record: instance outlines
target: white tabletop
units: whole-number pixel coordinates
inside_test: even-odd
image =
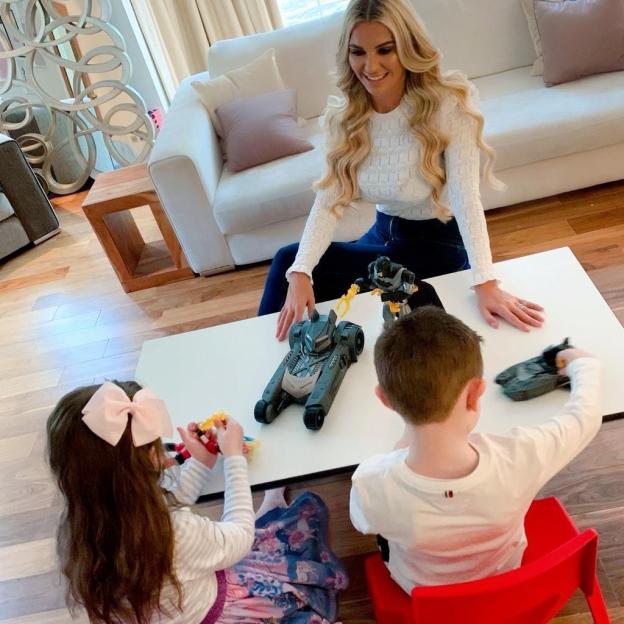
[[[291,405],[269,426],[255,422],[252,409],[288,349],[288,343],[274,340],[275,314],[144,342],[136,373],[137,381],[152,388],[167,404],[175,425],[185,425],[190,421],[199,421],[221,408],[242,422],[246,433],[259,439],[261,446],[248,464],[251,485],[285,482],[324,472],[349,469],[373,454],[390,450],[402,432],[402,420],[380,404],[373,392],[376,381],[372,357],[374,343],[383,325],[380,298],[363,293],[354,299],[347,320],[363,325],[366,343],[358,362],[351,366],[320,431],[308,431],[303,424],[303,406]],[[469,270],[430,279],[447,311],[457,316],[484,337],[483,351],[487,389],[482,400],[482,411],[477,430],[499,433],[519,424],[531,425],[543,422],[561,409],[569,393],[562,389],[527,402],[512,402],[493,381],[496,374],[508,366],[541,353],[544,348],[569,336],[573,344],[597,355],[604,365],[602,409],[604,416],[624,412],[624,368],[621,363],[624,352],[624,330],[568,247],[495,264],[501,287],[522,298],[536,301],[545,307],[546,322],[542,328],[525,334],[503,323],[497,331],[487,325],[478,312],[474,293],[470,288]],[[214,494],[223,491],[221,471],[203,493]],[[334,303],[328,302],[317,305],[320,313],[327,313]]]

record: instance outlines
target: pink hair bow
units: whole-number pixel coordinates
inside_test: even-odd
[[[116,446],[125,431],[129,419],[131,416],[131,430],[134,446],[141,446],[149,443],[163,436],[171,437],[173,433],[171,421],[164,402],[156,397],[152,391],[145,388],[137,392],[132,402],[121,387],[111,382],[105,382],[97,390],[82,410],[84,415],[82,419],[92,432],[113,446]]]

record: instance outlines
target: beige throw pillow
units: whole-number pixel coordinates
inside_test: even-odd
[[[214,128],[219,136],[223,138],[223,130],[216,112],[217,108],[227,103],[237,99],[249,97],[269,92],[284,90],[285,87],[276,62],[274,49],[269,49],[262,55],[246,65],[209,80],[196,80],[191,83],[207,110]]]
[[[522,8],[526,18],[529,30],[533,43],[537,57],[532,67],[530,72],[532,76],[542,76],[544,72],[543,54],[542,43],[535,15],[535,11],[534,0],[521,0]],[[547,0],[551,2],[560,2],[563,0]]]

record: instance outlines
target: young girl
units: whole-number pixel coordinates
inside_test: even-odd
[[[104,624],[163,622],[182,624],[246,622],[326,623],[336,619],[338,591],[346,586],[346,574],[327,544],[327,510],[316,494],[304,493],[289,506],[274,492],[264,503],[255,524],[241,426],[232,418],[218,425],[215,436],[224,459],[225,486],[224,513],[219,523],[190,510],[211,474],[217,458],[200,442],[194,423],[178,431],[192,456],[183,466],[176,478],[165,471],[161,435],[172,436],[171,423],[164,403],[135,382],[106,382],[100,386],[81,387],[62,397],[47,421],[48,460],[66,503],[58,531],[58,552],[66,582],[69,608],[84,607],[91,621]]]

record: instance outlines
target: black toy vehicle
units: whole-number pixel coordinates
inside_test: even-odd
[[[315,309],[310,319],[295,324],[291,327],[289,335],[290,350],[272,377],[254,410],[255,419],[262,423],[270,423],[289,405],[294,402],[305,404],[304,422],[307,429],[316,430],[321,428],[348,368],[362,352],[364,345],[364,333],[359,325],[344,321],[336,325],[337,315],[333,309],[326,315],[319,315]]]
[[[568,377],[560,374],[557,365],[557,355],[560,351],[573,347],[569,343],[568,337],[562,343],[549,347],[539,356],[523,361],[508,368],[496,376],[495,382],[501,385],[504,393],[512,399],[518,401],[526,400],[540,396],[560,387],[569,387],[570,381]]]

